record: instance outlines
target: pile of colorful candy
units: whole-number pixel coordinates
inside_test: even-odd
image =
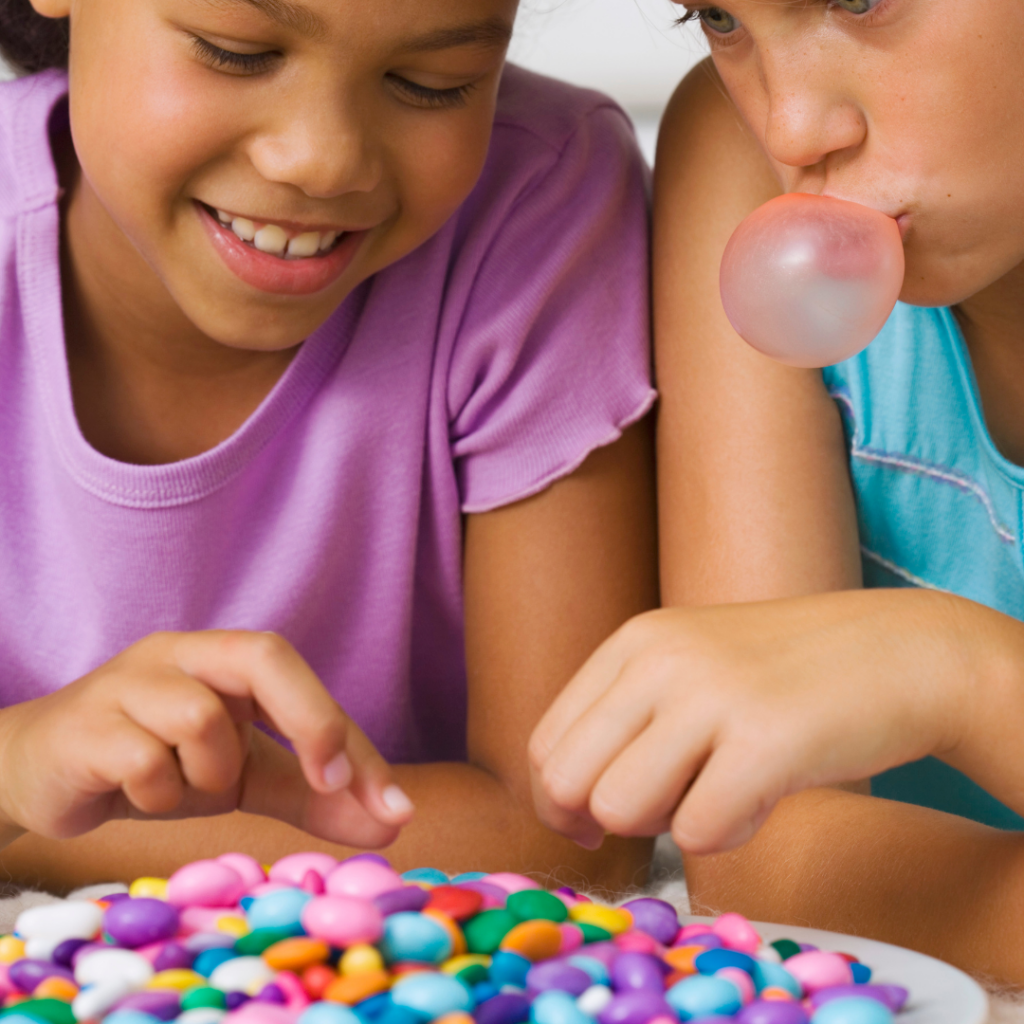
[[[604,906],[564,888],[550,893],[521,875],[470,873],[451,878],[431,868],[398,874],[378,855],[365,854],[340,862],[322,853],[287,855],[267,870],[242,853],[186,865],[169,879],[139,878],[128,891],[97,901],[66,901],[28,909],[18,918],[15,934],[0,938],[0,990],[3,994],[2,1024],[154,1024],[175,1019],[179,1024],[427,1024],[668,1024],[733,1020],[748,1024],[890,1024],[907,999],[905,988],[869,984],[871,971],[852,957],[782,940],[766,946],[745,918],[727,913],[712,923],[680,926],[675,910],[662,900],[639,897],[619,907]]]

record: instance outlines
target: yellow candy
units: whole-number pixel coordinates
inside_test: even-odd
[[[193,970],[177,968],[158,972],[152,976],[145,987],[149,989],[184,991],[197,986],[204,986],[208,984],[207,979]]]
[[[370,945],[362,944],[354,944],[347,949],[342,956],[338,965],[341,975],[346,977],[373,972],[383,971],[385,967],[383,959],[377,949]]]
[[[133,881],[129,888],[129,896],[136,898],[153,898],[167,901],[167,879],[154,877],[142,877]]]
[[[79,990],[77,985],[65,978],[53,976],[45,979],[35,988],[32,994],[34,999],[50,998],[69,1003],[73,1001]]]
[[[453,976],[467,968],[476,965],[489,968],[492,958],[485,954],[465,954],[452,957],[443,963],[440,968],[442,972]]]
[[[269,966],[279,971],[285,970],[299,972],[310,966],[326,961],[331,952],[326,942],[306,937],[294,937],[277,942],[265,950],[262,955]]]
[[[25,957],[25,946],[24,941],[12,935],[5,935],[0,938],[0,963],[5,964],[9,964]]]
[[[534,962],[552,958],[557,954],[561,946],[562,936],[557,924],[549,920],[535,919],[518,924],[509,931],[501,941],[500,948],[514,952]]]
[[[244,918],[234,915],[226,915],[217,918],[215,923],[217,930],[238,937],[244,936],[250,932],[250,927]]]
[[[629,911],[622,908],[615,908],[592,903],[580,902],[569,909],[569,916],[572,921],[597,926],[614,935],[622,933],[632,927],[633,921],[632,915]]]

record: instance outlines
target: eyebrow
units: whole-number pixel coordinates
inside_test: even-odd
[[[406,41],[401,49],[411,52],[430,52],[468,46],[475,46],[483,48],[506,46],[512,36],[512,27],[506,20],[495,18],[480,22],[440,29]]]
[[[326,35],[327,31],[326,23],[316,14],[304,6],[291,0],[205,0],[209,5],[217,7],[235,6],[240,3],[247,5],[284,27],[292,29],[303,35],[316,38]]]

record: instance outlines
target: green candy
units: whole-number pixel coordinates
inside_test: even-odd
[[[519,923],[519,919],[507,909],[488,909],[476,915],[464,924],[463,930],[469,952],[476,953],[491,954],[498,949],[503,938]]]
[[[544,890],[527,889],[511,894],[507,899],[506,908],[521,921],[540,919],[561,923],[568,918],[568,911],[564,903],[556,896]]]
[[[290,927],[281,928],[258,928],[245,935],[238,938],[233,947],[234,952],[246,956],[254,956],[262,954],[268,948],[278,942],[296,935],[295,929]]]
[[[43,1024],[75,1024],[75,1018],[72,1012],[70,1004],[54,998],[41,998],[39,999],[30,999],[0,1011],[0,1019],[15,1013],[23,1014],[39,1021]]]
[[[586,923],[575,922],[583,934],[583,940],[585,944],[610,940],[613,936],[608,930],[592,924]]]
[[[471,964],[459,971],[453,976],[469,987],[487,980],[489,976],[488,968],[481,964]]]
[[[783,961],[800,953],[802,948],[794,941],[789,939],[784,938],[775,941],[770,944],[779,954]]]
[[[218,1009],[226,1009],[226,1001],[224,992],[208,986],[199,985],[185,992],[181,1001],[182,1011],[187,1010],[210,1007]]]

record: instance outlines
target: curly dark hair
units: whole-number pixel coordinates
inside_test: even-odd
[[[44,17],[36,13],[28,0],[0,0],[0,54],[11,64],[24,72],[35,72],[50,68],[66,68],[68,60],[69,36],[68,19],[53,19]]]

